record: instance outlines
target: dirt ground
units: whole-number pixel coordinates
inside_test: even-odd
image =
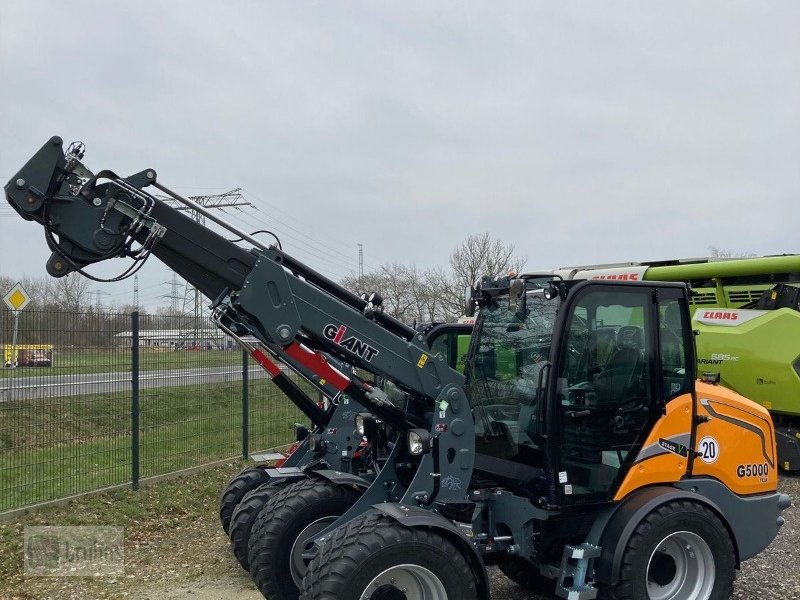
[[[742,569],[737,578],[734,595],[734,600],[786,600],[800,598],[800,569],[797,564],[800,557],[800,508],[794,505],[785,514],[787,522],[774,542],[765,552],[744,563]],[[140,589],[129,597],[133,600],[262,600],[262,596],[255,590],[249,576],[231,558],[228,573],[213,576],[202,574],[188,582],[177,584],[162,583],[152,587]],[[490,572],[492,593],[492,600],[543,600],[541,596],[530,594],[509,580],[498,570],[493,568]],[[800,478],[783,479],[781,488],[800,503]],[[220,530],[215,553],[224,545],[225,539]]]
[[[190,600],[261,600],[248,575],[239,567],[228,548],[228,541],[221,529],[216,513],[217,495],[231,473],[238,471],[240,465],[233,464],[188,478],[159,484],[137,491],[116,492],[110,496],[74,502],[68,507],[38,511],[13,523],[0,523],[0,599],[67,599]],[[117,578],[58,578],[24,577],[21,572],[21,545],[18,541],[24,525],[121,524],[126,525],[125,572]],[[745,563],[737,580],[734,597],[738,600],[781,600],[800,597],[800,509],[796,504],[785,513],[786,523],[778,537],[767,551]],[[492,599],[540,600],[509,581],[497,569],[491,569]],[[781,480],[781,489],[800,505],[800,478],[786,478]]]

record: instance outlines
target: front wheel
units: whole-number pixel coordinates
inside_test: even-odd
[[[605,590],[608,600],[728,600],[732,595],[735,576],[735,557],[733,545],[726,527],[717,515],[706,506],[692,501],[676,501],[658,507],[640,522],[629,539],[623,555],[619,582]]]
[[[234,510],[230,520],[229,535],[232,550],[241,567],[249,572],[249,541],[252,528],[256,518],[282,484],[268,482],[248,492]]]
[[[306,541],[314,537],[333,523],[351,507],[361,495],[360,490],[311,477],[286,486],[272,495],[253,521],[248,543],[248,560],[251,577],[263,595],[271,600],[297,600],[299,593],[299,587],[306,569],[302,555]]]
[[[369,512],[334,530],[323,544],[308,568],[302,583],[301,600],[478,600],[477,578],[462,551],[442,535],[432,530],[405,527],[378,512]]]
[[[226,534],[229,534],[230,524],[233,513],[236,507],[248,492],[261,486],[269,480],[269,475],[267,474],[265,466],[252,466],[246,468],[231,479],[223,490],[220,497],[219,504],[219,514],[222,527]]]

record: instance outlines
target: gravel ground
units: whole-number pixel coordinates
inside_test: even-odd
[[[198,475],[162,483],[135,492],[127,490],[76,501],[67,507],[37,511],[13,523],[0,523],[0,599],[45,600],[123,599],[130,600],[262,600],[247,574],[234,559],[217,519],[217,494],[232,473],[238,472],[240,465],[230,464]],[[125,525],[125,572],[117,577],[77,578],[25,577],[22,572],[21,530],[27,525],[86,525],[90,524]],[[784,513],[786,522],[778,537],[764,553],[744,563],[736,583],[734,596],[735,600],[777,600],[800,599],[800,477],[781,479],[780,489],[791,496],[796,504]],[[491,569],[492,599],[541,600],[508,580],[496,569]]]
[[[735,600],[779,600],[800,599],[800,569],[798,562],[800,553],[800,477],[786,478],[781,479],[781,491],[790,495],[795,503],[785,514],[786,522],[779,535],[765,552],[744,563],[736,581],[734,596]],[[135,600],[187,600],[191,598],[199,600],[261,600],[261,596],[254,590],[249,576],[230,558],[230,571],[221,576],[208,577],[202,576],[180,584],[160,584],[131,595]],[[541,596],[530,594],[509,580],[498,570],[490,569],[492,600],[543,600]],[[225,543],[225,538],[220,533],[213,542],[216,554]]]

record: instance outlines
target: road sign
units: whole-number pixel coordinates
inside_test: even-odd
[[[7,294],[3,296],[3,300],[7,307],[14,312],[17,313],[22,310],[27,306],[31,299],[21,284],[22,283],[17,283]]]

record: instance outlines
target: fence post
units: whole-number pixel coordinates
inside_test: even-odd
[[[140,416],[139,393],[139,311],[134,311],[131,315],[132,334],[131,355],[131,480],[133,489],[138,489],[140,476]]]
[[[242,365],[242,457],[246,460],[249,456],[249,356],[247,352],[243,350],[242,355],[243,362]]]

